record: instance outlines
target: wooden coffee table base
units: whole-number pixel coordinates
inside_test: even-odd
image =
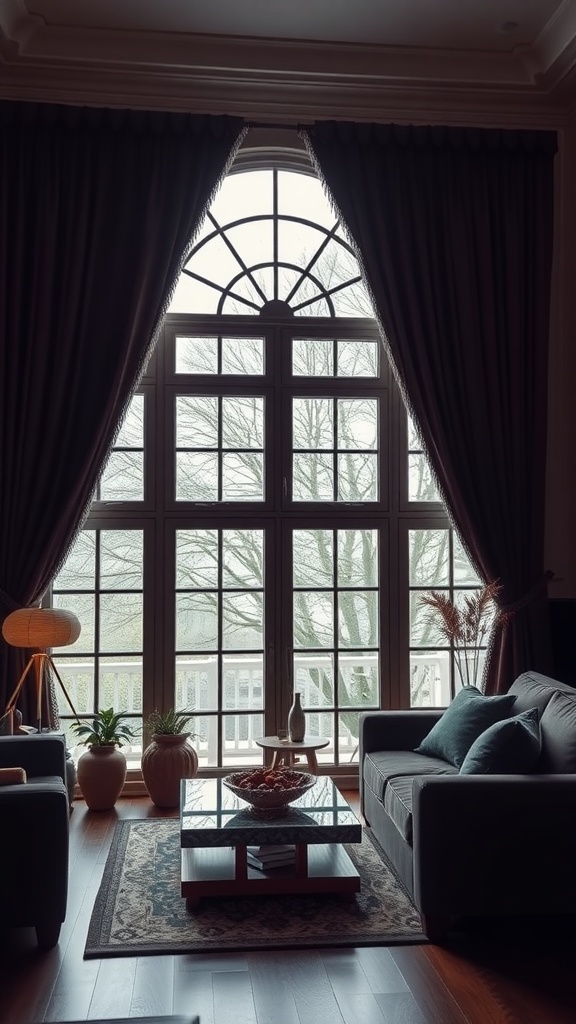
[[[187,907],[192,910],[201,897],[216,896],[274,894],[338,893],[350,896],[360,890],[360,877],[356,868],[343,846],[339,844],[309,844],[299,843],[295,845],[295,864],[267,871],[262,871],[247,865],[246,846],[182,849],[181,895],[187,900]]]

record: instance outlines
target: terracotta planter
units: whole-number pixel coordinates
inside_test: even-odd
[[[142,773],[145,785],[153,802],[157,807],[166,808],[178,807],[180,799],[180,779],[196,777],[198,768],[198,758],[195,750],[188,741],[189,733],[179,734],[164,734],[154,733],[150,743],[142,755]]]
[[[87,805],[90,810],[107,810],[112,808],[119,796],[124,784],[127,768],[125,755],[114,745],[90,746],[86,752],[79,758],[77,769],[77,781]]]

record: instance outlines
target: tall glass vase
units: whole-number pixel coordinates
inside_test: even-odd
[[[305,729],[305,715],[301,705],[301,696],[299,692],[294,694],[293,702],[288,715],[288,731],[291,742],[298,743],[304,741]]]

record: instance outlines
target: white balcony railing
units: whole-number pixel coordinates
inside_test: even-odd
[[[256,655],[226,659],[223,682],[224,698],[224,713],[223,762],[230,765],[253,763],[259,751],[255,741],[264,731],[262,659]],[[196,709],[194,744],[198,752],[200,765],[208,766],[218,764],[218,716],[212,713],[218,706],[218,661],[215,655],[177,659],[176,707]],[[142,749],[140,717],[142,713],[142,669],[140,660],[121,659],[116,662],[106,660],[100,681],[100,705],[125,711],[135,716],[138,733],[133,742],[123,748],[130,761],[139,761]],[[323,675],[333,686],[333,662],[330,655],[298,653],[294,684],[302,695],[302,704],[307,710],[307,736],[332,736],[332,715],[329,702],[330,695],[320,691],[314,675]],[[445,706],[449,701],[449,664],[447,651],[436,654],[412,655],[411,659],[413,706]],[[66,659],[55,659],[72,702],[81,717],[89,718],[93,702],[93,673],[90,664]],[[339,761],[351,761],[357,753],[358,740],[354,730],[344,727],[347,709],[344,705],[340,710]],[[340,665],[344,672],[352,667],[376,681],[377,659],[376,654],[339,656]],[[333,743],[320,752],[320,759],[327,763],[335,761]],[[70,709],[58,686],[57,693],[61,715],[70,716]],[[74,750],[75,740],[64,717],[63,726],[68,733],[70,749]],[[349,712],[355,720],[359,711],[357,705]],[[376,708],[376,703],[368,703],[365,709]],[[374,697],[379,691],[374,684]]]

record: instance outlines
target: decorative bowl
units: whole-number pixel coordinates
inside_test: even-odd
[[[285,769],[270,770],[262,769],[255,769],[250,771],[238,771],[222,778],[223,784],[234,794],[258,810],[276,810],[286,807],[300,797],[316,783],[316,776],[307,773]]]

